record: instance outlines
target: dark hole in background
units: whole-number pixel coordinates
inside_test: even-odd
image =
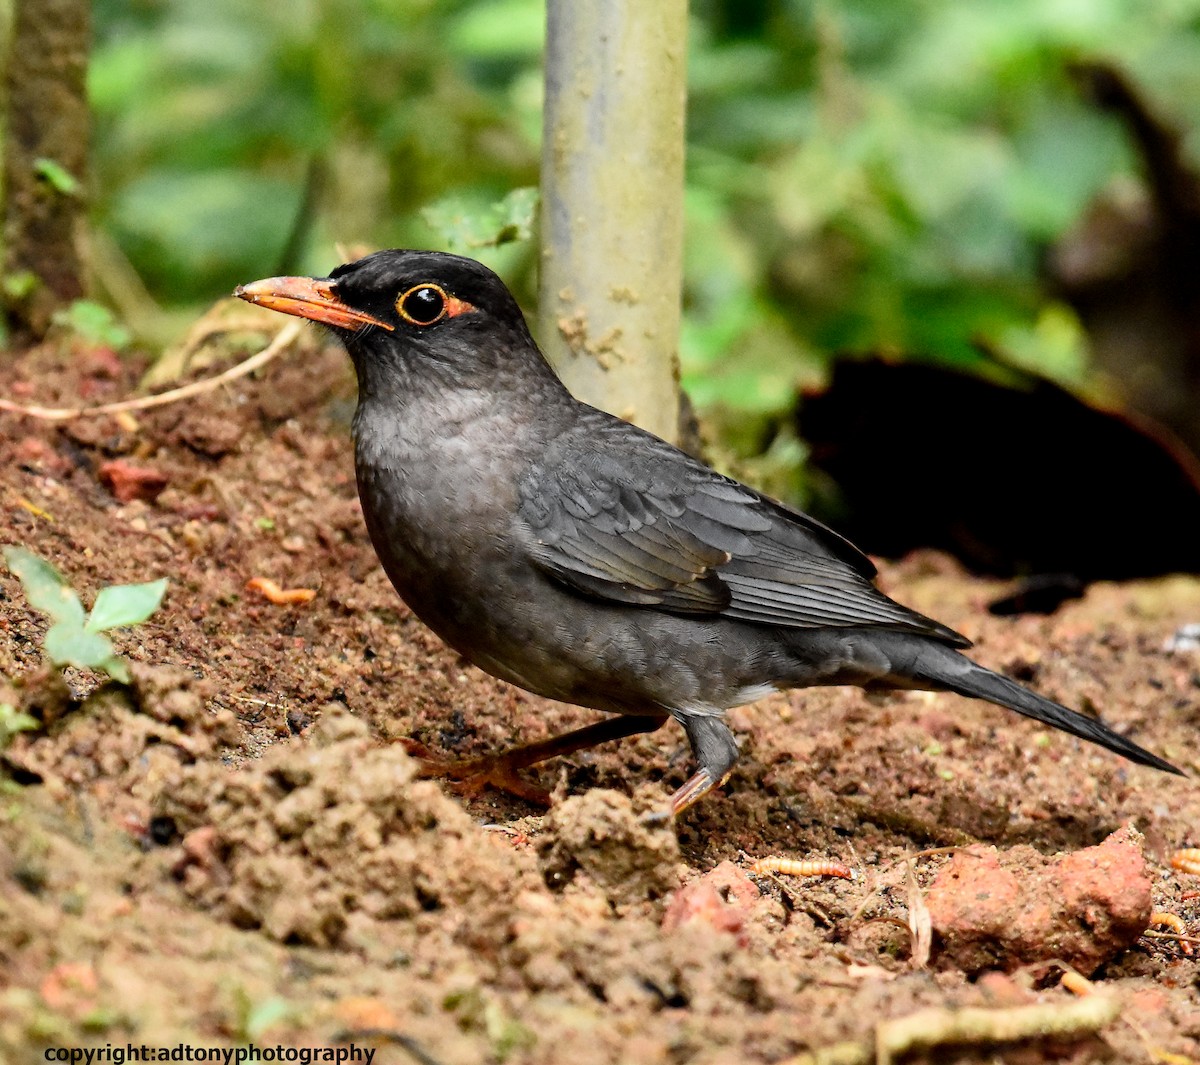
[[[1014,388],[937,366],[872,360],[838,362],[827,390],[804,396],[796,415],[799,432],[812,448],[811,463],[836,485],[836,495],[816,499],[808,508],[870,553],[895,558],[921,546],[946,550],[976,572],[1000,576],[1059,575],[1068,580],[1128,579],[1200,570],[1200,463],[1164,432],[1124,414],[1097,409],[1050,382],[1004,370],[1020,386]]]

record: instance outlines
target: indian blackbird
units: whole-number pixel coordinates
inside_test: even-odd
[[[739,753],[723,712],[779,689],[819,685],[946,690],[996,703],[1163,771],[1180,771],[1100,722],[1036,694],[960,655],[968,639],[883,595],[873,584],[874,564],[830,528],[708,468],[667,442],[573,398],[542,356],[511,293],[493,272],[473,260],[443,253],[392,249],[337,267],[328,278],[277,277],[237,288],[241,299],[330,326],[350,352],[360,387],[353,427],[358,487],[367,528],[385,570],[402,599],[448,644],[485,671],[537,694],[619,715],[554,739],[463,765],[490,782],[518,787],[514,771],[546,758],[679,721],[688,738],[699,769],[669,800],[674,815],[726,779]]]

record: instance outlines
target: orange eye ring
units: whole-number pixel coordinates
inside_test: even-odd
[[[397,312],[403,320],[412,325],[422,328],[430,326],[444,318],[450,313],[452,303],[457,303],[438,284],[424,283],[412,287],[397,298],[395,305]]]

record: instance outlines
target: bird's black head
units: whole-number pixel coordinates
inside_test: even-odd
[[[460,385],[491,379],[499,372],[543,375],[550,372],[532,340],[519,306],[500,278],[491,270],[472,259],[434,251],[387,250],[338,267],[327,278],[275,277],[236,288],[235,294],[249,302],[316,321],[332,328],[343,340],[354,361],[362,388],[411,387],[415,378],[444,378]]]

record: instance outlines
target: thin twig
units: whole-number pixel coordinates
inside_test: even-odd
[[[886,870],[915,859],[952,854],[965,849],[968,845],[952,845],[921,850],[910,854],[905,854],[880,864],[877,868],[881,871]]]
[[[300,334],[303,322],[289,322],[265,348],[216,376],[182,386],[163,393],[89,407],[73,408],[59,408],[17,404],[0,396],[0,410],[48,421],[68,421],[83,417],[112,414],[124,411],[143,410],[165,405],[214,390],[226,383],[253,372],[265,365],[287,348]]]
[[[1191,936],[1174,933],[1160,932],[1148,929],[1142,932],[1142,937],[1147,938],[1173,941],[1185,944],[1196,945],[1200,945],[1200,937]]]
[[[261,699],[246,697],[234,694],[230,694],[228,697],[236,701],[248,704],[257,705],[272,709],[279,709],[284,710],[289,709],[286,703],[276,703]]]

